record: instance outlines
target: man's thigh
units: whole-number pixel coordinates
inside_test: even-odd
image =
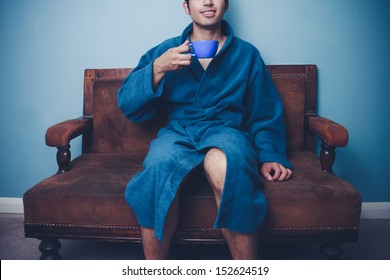
[[[229,128],[223,127],[210,130],[205,139],[203,146],[208,151],[213,148],[217,149],[223,152],[223,154],[213,151],[212,152],[214,156],[217,156],[222,159],[224,154],[228,161],[231,157],[238,158],[249,163],[253,164],[257,164],[257,157],[251,140],[248,133],[234,128]]]

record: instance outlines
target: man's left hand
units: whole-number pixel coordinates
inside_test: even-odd
[[[279,181],[279,182],[288,180],[291,176],[292,174],[292,170],[276,162],[266,162],[262,164],[261,169],[261,173],[264,178],[270,182]]]

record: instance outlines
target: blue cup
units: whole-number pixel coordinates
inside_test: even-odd
[[[190,47],[192,47],[192,52],[189,53],[189,54],[198,58],[213,58],[215,55],[218,49],[219,41],[217,40],[204,40],[200,41],[194,41],[189,44]]]

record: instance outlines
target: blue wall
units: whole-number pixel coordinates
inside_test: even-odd
[[[191,19],[183,13],[180,0],[149,1],[117,0],[106,1],[86,0],[1,0],[0,5],[0,58],[0,130],[0,197],[21,197],[27,189],[44,178],[56,172],[55,149],[45,147],[44,136],[47,127],[61,121],[80,116],[82,112],[83,71],[87,68],[131,67],[136,65],[140,56],[148,49],[166,38],[178,35]],[[389,100],[390,1],[384,0],[245,0],[231,0],[231,6],[226,18],[233,26],[237,35],[251,42],[260,49],[267,64],[317,64],[319,68],[319,113],[346,126],[350,133],[349,147],[338,150],[335,169],[339,176],[348,180],[356,186],[366,202],[390,201],[390,187],[386,177],[389,166],[390,150],[387,141],[390,137],[389,118],[385,109]],[[73,157],[80,153],[80,139],[72,142]]]

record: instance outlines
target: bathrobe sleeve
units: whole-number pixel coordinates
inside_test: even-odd
[[[163,51],[161,48],[157,48],[152,49],[142,56],[137,67],[132,71],[124,81],[118,92],[118,104],[124,115],[129,119],[137,123],[146,121],[152,119],[158,112],[159,97],[162,95],[165,81],[165,77],[156,88],[153,88],[153,63],[156,58],[160,56]]]
[[[273,83],[270,75],[259,53],[256,53],[255,58],[252,60],[256,62],[253,67],[251,83],[245,101],[247,110],[246,123],[247,128],[254,142],[254,145],[257,153],[258,161],[260,165],[266,162],[277,162],[288,168],[292,168],[291,164],[286,156],[286,137],[283,112],[283,106],[279,95]]]

